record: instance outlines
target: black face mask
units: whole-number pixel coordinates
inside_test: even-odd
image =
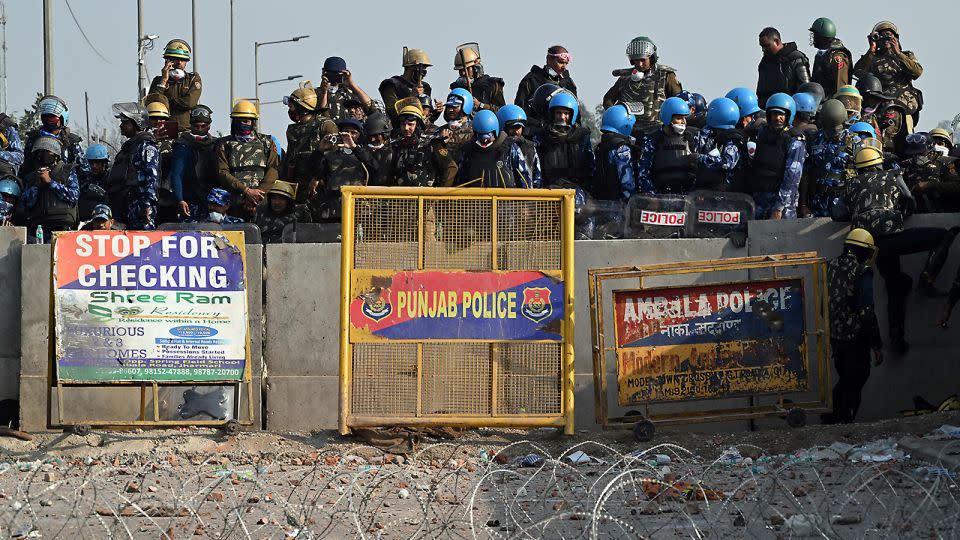
[[[37,160],[40,165],[46,167],[51,167],[59,161],[59,157],[47,151],[40,151]]]

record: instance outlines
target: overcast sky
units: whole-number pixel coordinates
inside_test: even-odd
[[[770,3],[664,2],[527,2],[491,0],[484,2],[337,2],[310,0],[235,0],[235,96],[254,96],[253,42],[277,40],[308,33],[311,37],[298,43],[263,46],[260,50],[260,79],[269,80],[299,74],[318,82],[324,57],[343,56],[360,84],[374,98],[381,79],[400,73],[401,46],[425,48],[435,64],[425,79],[433,85],[435,98],[441,98],[456,74],[451,67],[456,44],[478,40],[487,73],[505,78],[507,102],[511,102],[518,82],[533,64],[543,64],[545,49],[556,42],[567,47],[574,57],[570,68],[584,102],[593,107],[613,81],[609,70],[626,66],[625,45],[636,35],[649,35],[658,45],[660,62],[676,68],[684,88],[704,94],[709,100],[738,85],[755,87],[760,54],[756,36],[765,25],[778,28],[786,41],[795,41],[813,62],[814,48],[808,44],[808,27],[817,16],[828,16],[837,23],[840,36],[858,59],[867,46],[866,36],[875,22],[886,18],[898,24],[904,49],[914,51],[926,71],[916,83],[926,98],[919,128],[929,129],[960,111],[956,104],[957,70],[950,58],[955,42],[960,3],[903,1]],[[89,92],[91,125],[110,123],[110,103],[136,99],[137,86],[136,46],[137,4],[134,0],[69,0],[80,25],[108,62],[102,60],[83,39],[63,0],[53,0],[55,92],[69,102],[72,128],[84,135],[83,95]],[[6,0],[6,15],[8,112],[20,113],[43,88],[42,2],[38,0]],[[214,129],[229,130],[229,0],[198,0],[198,42],[193,44],[204,86],[202,101],[214,110]],[[144,32],[161,36],[146,60],[150,77],[159,73],[163,45],[173,37],[191,39],[190,0],[144,0]],[[283,104],[264,105],[262,130],[282,137],[288,121]],[[294,82],[261,86],[262,101],[278,100],[297,86]]]

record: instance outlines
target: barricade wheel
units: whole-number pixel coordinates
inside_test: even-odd
[[[804,427],[807,423],[807,413],[804,409],[798,408],[792,408],[787,412],[786,419],[788,425],[792,428],[797,428]]]
[[[235,420],[229,420],[224,424],[223,429],[224,433],[231,436],[238,434],[240,431],[240,424]]]
[[[88,435],[91,431],[91,426],[86,424],[76,424],[71,427],[73,433],[79,436],[84,436]]]
[[[653,422],[648,419],[644,419],[633,425],[633,435],[635,440],[639,442],[648,442],[654,438],[656,428]]]

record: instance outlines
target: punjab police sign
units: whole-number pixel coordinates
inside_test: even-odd
[[[804,312],[802,282],[798,279],[783,279],[729,284],[614,291],[619,401],[621,405],[655,401],[671,401],[751,394],[806,390],[808,386],[806,353],[804,345]]]
[[[175,381],[242,380],[247,364],[248,336],[244,238],[242,232],[172,232],[83,231],[57,234],[53,249],[57,371],[61,380],[88,381]]]

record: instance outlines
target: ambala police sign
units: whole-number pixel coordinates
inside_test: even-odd
[[[57,234],[53,249],[57,376],[62,380],[91,381],[170,381],[241,380],[247,367],[248,336],[244,238],[242,232],[162,232],[84,231]]]

